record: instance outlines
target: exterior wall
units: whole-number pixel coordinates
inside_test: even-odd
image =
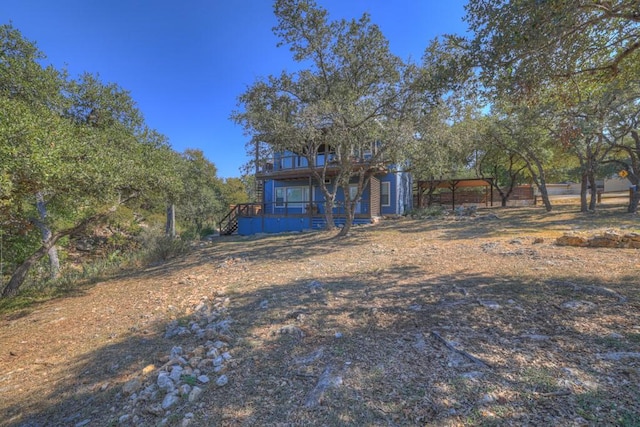
[[[258,217],[240,217],[238,220],[238,234],[243,236],[261,233],[272,233],[295,232],[324,228],[324,222],[321,220],[316,222],[316,218],[310,219],[308,216],[304,217]],[[353,225],[361,225],[370,224],[371,220],[367,218],[355,218]],[[345,224],[344,218],[335,218],[334,222],[337,227]]]
[[[380,177],[380,182],[390,182],[390,206],[381,206],[381,215],[403,215],[406,211],[410,210],[413,202],[412,191],[412,182],[411,175],[407,172],[400,171],[396,172],[390,173]]]
[[[254,217],[240,217],[238,220],[238,235],[250,235],[260,233],[278,233],[290,231],[299,231],[312,229],[310,217],[265,217],[258,216]]]
[[[302,180],[289,180],[285,181],[273,180],[266,181],[264,187],[264,193],[265,213],[277,215],[296,214],[303,214],[307,212],[306,203],[302,206],[298,207],[296,206],[284,208],[275,206],[277,188],[298,187],[302,187],[309,188],[309,179]],[[310,194],[311,200],[317,208],[316,213],[323,214],[325,207],[323,202],[324,196],[319,186],[314,183]],[[360,208],[357,213],[362,214],[371,214],[370,192],[370,188],[365,188],[361,197]],[[339,214],[344,213],[344,209],[340,205],[345,199],[342,189],[338,189],[336,196],[336,201],[339,206],[334,207],[334,213]],[[329,184],[329,190],[333,192],[333,184]]]
[[[259,233],[277,233],[291,231],[299,231],[324,227],[324,221],[322,216],[325,212],[324,196],[319,185],[315,182],[310,186],[309,177],[299,178],[294,179],[265,179],[263,188],[264,215],[245,216],[238,219],[238,234],[243,235],[249,235]],[[412,206],[412,185],[410,173],[404,172],[394,172],[372,178],[368,187],[364,189],[360,201],[356,207],[354,225],[371,223],[371,218],[383,215],[402,215]],[[275,206],[279,188],[301,187],[305,199],[308,191],[310,200],[298,201],[292,202],[288,200],[284,201],[280,207]],[[305,168],[298,157],[287,154],[274,156],[271,167],[273,171],[295,168]],[[337,227],[344,223],[344,204],[345,196],[341,188],[337,190],[335,206],[333,210]],[[389,206],[381,206],[381,182],[389,183]],[[300,196],[300,192],[296,193],[288,192],[292,196]],[[313,207],[313,213],[309,212],[309,202]],[[331,183],[328,190],[332,191],[335,184]]]
[[[371,217],[377,217],[381,215],[381,183],[379,179],[375,176],[370,178],[370,194],[369,201],[371,208]]]

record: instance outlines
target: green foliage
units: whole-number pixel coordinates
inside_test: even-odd
[[[97,76],[86,73],[73,80],[63,71],[41,65],[45,58],[32,42],[25,40],[19,31],[8,25],[2,25],[0,31],[0,224],[5,242],[5,267],[14,273],[3,293],[15,293],[27,276],[25,272],[37,261],[29,256],[42,256],[38,249],[44,245],[54,245],[58,239],[104,221],[120,206],[137,199],[139,204],[156,205],[158,200],[166,201],[181,183],[180,158],[170,148],[165,137],[146,127],[142,116],[129,93],[115,84],[101,82]],[[115,222],[129,234],[139,233],[141,229],[134,223],[121,223]],[[45,242],[39,243],[44,229],[50,232]],[[36,196],[41,204],[42,212],[36,211]],[[113,241],[113,245],[120,245],[122,241]]]
[[[150,264],[164,262],[170,259],[186,254],[191,249],[191,241],[181,238],[174,238],[170,236],[165,236],[151,235],[146,237],[143,245],[146,249],[144,255],[145,263]]]
[[[636,147],[640,93],[637,77],[640,70],[640,25],[637,2],[620,0],[606,2],[550,0],[541,5],[538,0],[509,1],[470,0],[466,7],[466,19],[475,35],[470,42],[469,58],[478,66],[484,90],[498,113],[507,114],[505,121],[510,121],[512,112],[527,123],[525,137],[530,149],[522,142],[513,145],[526,162],[532,179],[543,188],[546,171],[567,171],[573,166],[579,166],[578,178],[583,184],[581,211],[594,210],[596,206],[595,192],[591,192],[591,201],[587,203],[586,187],[594,188],[594,182],[605,164],[612,162],[627,170],[631,184],[640,183],[640,156]],[[524,135],[516,127],[513,135]],[[546,178],[558,178],[552,172]]]
[[[538,0],[511,1],[501,0],[488,2],[484,0],[470,0],[466,6],[467,14],[466,19],[475,35],[472,45],[474,58],[482,65],[486,84],[514,95],[528,97],[539,87],[561,79],[584,78],[596,83],[638,74],[640,37],[637,2],[620,0],[606,2],[553,0],[545,1],[543,7]]]
[[[197,385],[197,379],[195,376],[189,375],[183,375],[181,378],[182,382],[191,386],[193,386]]]
[[[183,221],[187,227],[193,229],[192,238],[199,235],[205,224],[210,223],[226,209],[223,204],[222,189],[223,185],[216,175],[217,171],[215,165],[206,159],[202,151],[189,149],[184,152],[181,159],[179,172],[183,186],[177,199],[177,218]]]
[[[350,211],[360,197],[365,184],[373,173],[397,160],[404,142],[412,138],[414,131],[411,122],[421,110],[418,86],[413,83],[422,77],[416,66],[405,64],[389,50],[388,43],[378,27],[370,22],[369,16],[365,14],[358,20],[329,21],[327,12],[311,0],[277,0],[273,6],[278,24],[273,30],[282,43],[288,45],[294,59],[308,67],[296,73],[285,72],[255,82],[238,100],[243,110],[232,113],[233,120],[241,125],[252,138],[247,147],[252,159],[277,152],[292,152],[305,156],[310,165],[315,165],[318,152],[333,151],[339,171],[335,181],[346,188],[346,206]],[[330,188],[325,185],[326,161],[324,167],[310,169],[327,202],[335,200],[339,185]],[[353,201],[348,193],[348,184],[353,179],[359,181],[358,190]],[[358,166],[351,160],[368,149],[372,156],[367,159],[361,158]],[[349,230],[352,218],[348,218],[343,234]],[[327,225],[334,222],[328,218]]]

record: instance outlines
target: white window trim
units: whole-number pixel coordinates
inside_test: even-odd
[[[385,181],[387,182],[381,182],[381,206],[384,207],[390,207],[391,205],[391,182]],[[383,187],[387,186],[387,195],[388,195],[387,199],[388,203],[386,204],[382,204]]]

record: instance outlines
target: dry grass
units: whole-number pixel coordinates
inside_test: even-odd
[[[603,205],[597,214],[577,214],[575,205],[562,205],[549,215],[538,208],[495,210],[498,220],[396,220],[357,229],[341,241],[326,233],[221,238],[177,261],[119,277],[80,291],[76,295],[3,316],[0,323],[0,425],[72,425],[91,418],[91,425],[108,425],[118,419],[126,400],[117,395],[125,381],[140,374],[146,365],[161,362],[175,342],[161,337],[169,320],[187,318],[202,297],[229,296],[234,336],[228,386],[209,388],[200,404],[188,410],[194,413],[193,425],[567,425],[640,425],[640,358],[609,360],[608,354],[640,352],[640,250],[557,247],[552,240],[568,230],[595,231],[613,227],[640,230],[637,216],[627,214],[621,205]],[[328,389],[317,408],[303,405],[327,366],[341,375],[342,385]],[[286,325],[296,325],[305,333],[302,338],[277,332]],[[153,426],[161,420],[149,415],[140,420]],[[168,424],[179,424],[182,418],[176,414]],[[321,288],[309,287],[312,281],[320,282]],[[487,364],[477,364],[467,354]]]

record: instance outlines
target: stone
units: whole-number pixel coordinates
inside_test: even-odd
[[[147,375],[153,372],[156,368],[157,367],[153,364],[151,364],[146,366],[143,368],[142,373],[143,375]]]
[[[492,394],[488,393],[487,393],[483,395],[478,402],[480,404],[489,404],[495,402],[496,399],[495,398]]]
[[[174,383],[166,372],[161,372],[163,373],[160,373],[157,379],[157,384],[159,388],[165,390],[169,391],[173,391],[175,387]]]
[[[601,358],[607,360],[619,361],[623,359],[640,359],[640,353],[636,352],[610,352],[612,353],[607,353],[600,355]]]
[[[206,348],[203,346],[201,345],[197,347],[192,351],[192,357],[203,357],[206,352]]]
[[[118,422],[120,424],[124,424],[128,422],[130,420],[131,416],[132,415],[126,414],[119,417]]]
[[[545,341],[550,339],[550,337],[546,335],[536,334],[525,334],[520,337],[534,341]]]
[[[321,282],[314,280],[308,284],[307,287],[310,293],[315,293],[323,290],[323,285]]]
[[[566,234],[561,236],[556,239],[556,244],[560,246],[568,246],[585,247],[589,245],[587,238],[573,234]]]
[[[216,385],[220,387],[221,387],[227,384],[228,382],[228,377],[225,375],[221,375],[216,381]]]
[[[174,383],[178,383],[179,382],[183,372],[183,368],[182,367],[178,365],[174,365],[171,370],[171,372],[169,376]]]
[[[174,365],[171,369],[171,373],[169,374],[169,378],[175,383],[176,383],[180,382],[180,378],[182,375],[183,368],[179,365]]]
[[[171,394],[167,394],[163,400],[162,405],[162,409],[166,410],[174,406],[179,402],[179,398],[177,395],[170,393]]]
[[[562,304],[561,305],[562,308],[572,310],[587,310],[592,308],[596,306],[594,303],[588,301],[584,301],[572,300],[573,301],[568,301]]]
[[[205,384],[209,382],[210,382],[210,378],[206,375],[201,375],[197,377],[197,380],[201,383]]]
[[[467,372],[462,374],[461,376],[466,379],[475,380],[481,378],[484,374],[483,372],[479,371],[470,371],[472,372]]]
[[[146,412],[152,415],[159,416],[160,416],[164,414],[164,410],[163,410],[161,405],[159,404],[154,404],[145,408],[145,412]]]
[[[217,340],[219,341],[217,341],[213,343],[213,347],[218,350],[223,348],[227,346],[227,345],[228,344],[223,341]]]
[[[320,359],[324,354],[324,347],[321,347],[306,356],[303,356],[297,357],[293,359],[293,363],[297,365],[304,365],[312,363]]]
[[[604,232],[602,237],[607,239],[612,240],[617,242],[621,240],[623,236],[617,232],[615,231],[610,230]]]
[[[183,396],[187,396],[191,392],[192,388],[191,386],[187,384],[184,384],[179,387],[179,394]]]
[[[615,248],[619,245],[619,240],[611,239],[605,236],[596,236],[588,241],[588,246],[592,247],[605,248]]]
[[[487,308],[494,310],[497,310],[501,308],[501,307],[497,302],[489,300],[490,301],[486,301],[478,300],[479,304],[484,307]]]
[[[183,351],[182,347],[178,346],[174,346],[171,350],[170,355],[170,357],[174,359],[179,357],[183,355]]]
[[[197,368],[199,370],[205,370],[209,368],[214,366],[214,361],[215,360],[211,359],[206,358],[208,359],[203,359],[198,363]]]
[[[280,327],[279,333],[283,335],[291,335],[298,338],[301,338],[305,336],[304,332],[298,327],[294,325],[287,325],[281,328]]]
[[[142,386],[142,384],[140,380],[136,378],[135,378],[125,383],[122,390],[125,395],[131,395],[137,392]]]
[[[199,400],[202,395],[204,391],[203,389],[197,386],[194,386],[189,394],[188,399],[189,403],[193,403]]]

